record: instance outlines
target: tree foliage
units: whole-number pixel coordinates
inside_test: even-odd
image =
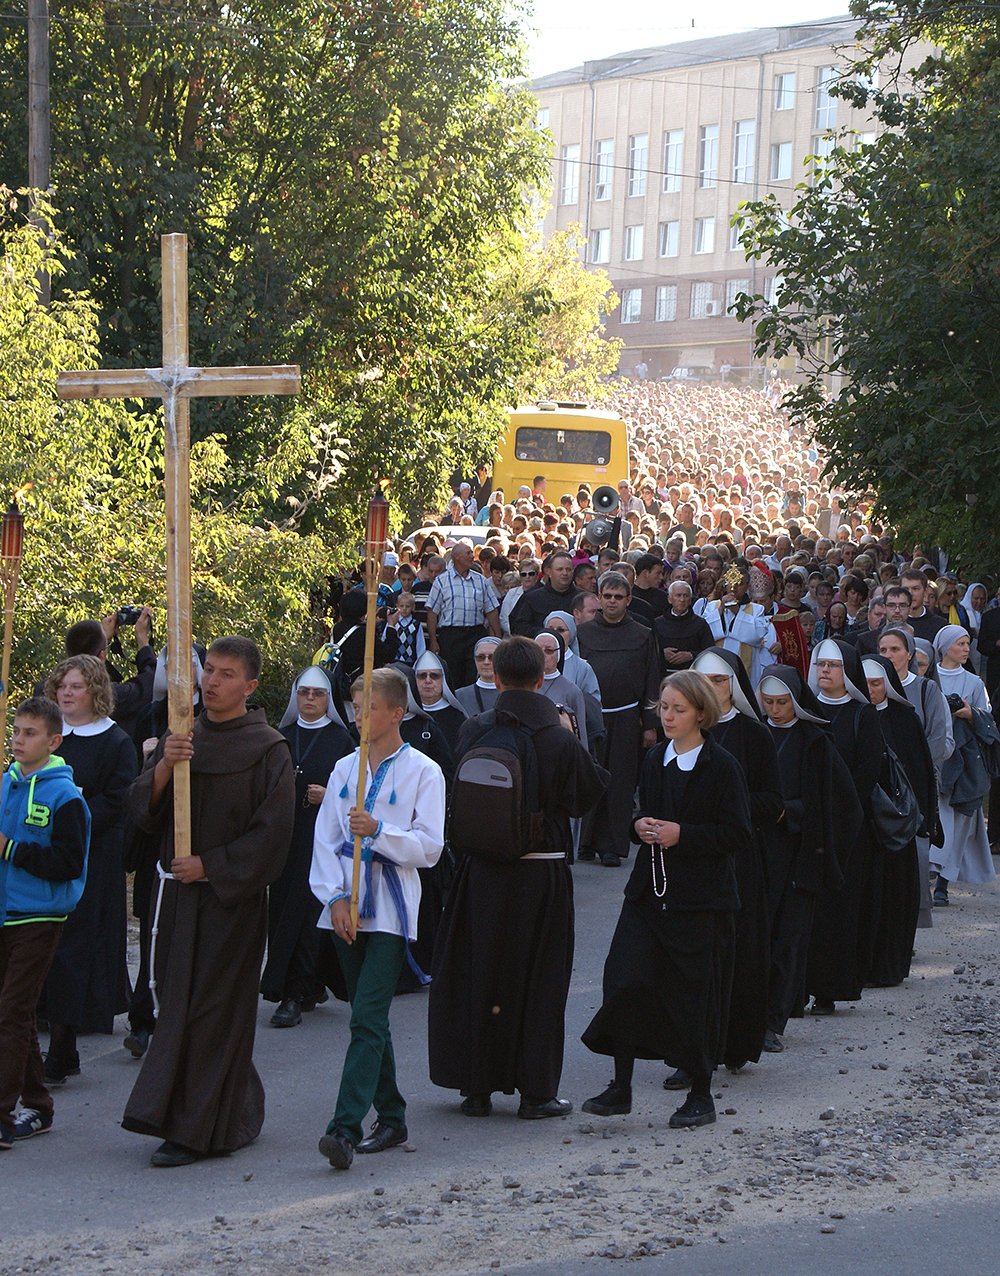
[[[53,177],[60,222],[76,255],[64,280],[70,288],[91,290],[99,306],[102,354],[113,363],[146,365],[159,360],[158,235],[184,229],[191,238],[191,351],[197,363],[301,362],[306,377],[302,403],[198,401],[191,412],[194,438],[220,437],[231,461],[226,497],[244,491],[274,450],[308,452],[318,434],[330,464],[261,494],[267,515],[351,544],[375,476],[391,476],[397,519],[435,501],[457,445],[487,448],[526,368],[536,365],[536,316],[551,307],[550,291],[533,279],[501,307],[497,295],[525,250],[520,232],[527,196],[545,176],[545,157],[528,94],[508,87],[522,68],[517,28],[499,7],[482,0],[389,0],[374,7],[341,0],[53,0]],[[8,122],[25,120],[23,32],[9,26],[6,43]],[[11,123],[3,137],[4,171],[22,182],[23,131]]]
[[[741,299],[740,318],[754,318],[757,357],[796,353],[810,374],[790,398],[790,406],[811,420],[837,480],[853,489],[877,492],[879,511],[907,537],[944,546],[965,563],[995,563],[1000,552],[1000,322],[1000,34],[1000,15],[993,4],[857,0],[852,11],[866,21],[859,38],[868,50],[834,91],[872,112],[885,129],[871,146],[841,134],[838,147],[807,184],[799,185],[789,219],[783,216],[774,197],[741,207],[742,242],[750,254],[773,265],[781,279],[773,306],[760,297]],[[828,397],[825,377],[846,379],[838,397]],[[901,69],[920,55],[919,45],[935,49],[904,77]],[[881,70],[877,88],[870,73]]]
[[[150,603],[162,640],[165,584],[161,414],[134,414],[118,401],[60,402],[55,395],[56,376],[62,368],[96,366],[98,348],[97,306],[88,297],[62,290],[48,310],[37,303],[36,274],[43,269],[61,282],[74,264],[58,232],[43,249],[35,232],[10,212],[0,222],[0,494],[5,505],[16,491],[26,518],[24,558],[17,601],[11,683],[13,697],[24,695],[60,658],[65,629],[79,618],[104,616],[126,602]],[[228,461],[219,440],[210,436],[194,446],[192,457],[193,618],[196,637],[204,640],[235,631],[254,638],[265,652],[265,699],[279,699],[298,665],[308,660],[322,635],[309,607],[310,591],[322,586],[331,567],[330,554],[318,538],[285,531],[260,520],[256,495],[222,504],[215,493],[231,486]]]

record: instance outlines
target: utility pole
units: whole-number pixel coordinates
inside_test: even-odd
[[[28,184],[33,190],[48,191],[50,184],[50,96],[49,21],[48,0],[28,0],[27,9],[28,14],[27,37],[28,62]],[[48,275],[39,275],[40,300],[47,306],[50,299],[50,280]],[[49,233],[43,218],[32,217],[42,235]]]

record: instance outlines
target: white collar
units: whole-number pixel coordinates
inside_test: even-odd
[[[111,717],[104,717],[93,722],[75,726],[70,725],[64,719],[62,732],[62,736],[73,735],[86,738],[105,733],[115,725]]]
[[[901,684],[904,688],[916,680],[917,676],[912,670],[908,670],[906,676],[901,679]]]
[[[889,703],[888,695],[887,698],[882,702],[874,706],[877,711],[882,711],[886,709]]]
[[[782,723],[780,724],[776,723],[768,717],[767,722],[770,727],[777,729],[788,729],[796,725],[798,721],[797,717],[787,723]]]
[[[833,705],[839,705],[844,704],[853,698],[846,692],[844,696],[835,699],[818,692],[817,699],[822,703]]]
[[[699,756],[704,744],[699,745],[695,748],[680,755],[676,754],[672,739],[667,745],[664,755],[663,763],[664,767],[671,761],[676,761],[678,767],[681,771],[688,772],[693,769]]]
[[[477,678],[475,685],[483,689],[496,690],[495,683],[489,683]]]
[[[954,669],[947,669],[938,663],[937,668],[939,675],[952,676],[964,672],[961,667]]]
[[[734,704],[728,712],[720,717],[718,720],[721,723],[727,722],[738,716],[740,711]]]
[[[331,719],[325,715],[318,720],[311,722],[307,722],[300,715],[297,719],[297,726],[304,729],[313,730],[318,730],[330,724]]]
[[[436,712],[444,708],[449,707],[448,701],[442,696],[438,701],[430,705],[423,705],[422,707],[425,712]]]
[[[550,674],[548,673],[544,674],[544,678],[546,681],[553,680],[561,675],[557,669],[556,671]]]

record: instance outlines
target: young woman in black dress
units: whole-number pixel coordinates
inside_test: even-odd
[[[603,1004],[582,1037],[589,1050],[615,1058],[615,1077],[608,1089],[583,1105],[584,1111],[603,1117],[631,1112],[634,1059],[659,1059],[688,1073],[692,1085],[686,1101],[669,1120],[674,1129],[715,1122],[710,1079],[724,1048],[734,956],[734,912],[740,907],[734,861],[753,845],[748,788],[739,764],[709,735],[719,716],[718,697],[706,676],[685,670],[666,679],[660,687],[659,716],[667,739],[649,750],[642,767],[633,833],[642,846],[625,891],[625,899],[604,970]]]

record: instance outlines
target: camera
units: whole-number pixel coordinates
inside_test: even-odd
[[[142,613],[142,607],[132,604],[128,604],[121,607],[117,610],[117,622],[119,626],[135,626]]]
[[[950,709],[953,714],[959,712],[964,706],[964,701],[962,697],[954,693],[949,693],[945,697]]]

